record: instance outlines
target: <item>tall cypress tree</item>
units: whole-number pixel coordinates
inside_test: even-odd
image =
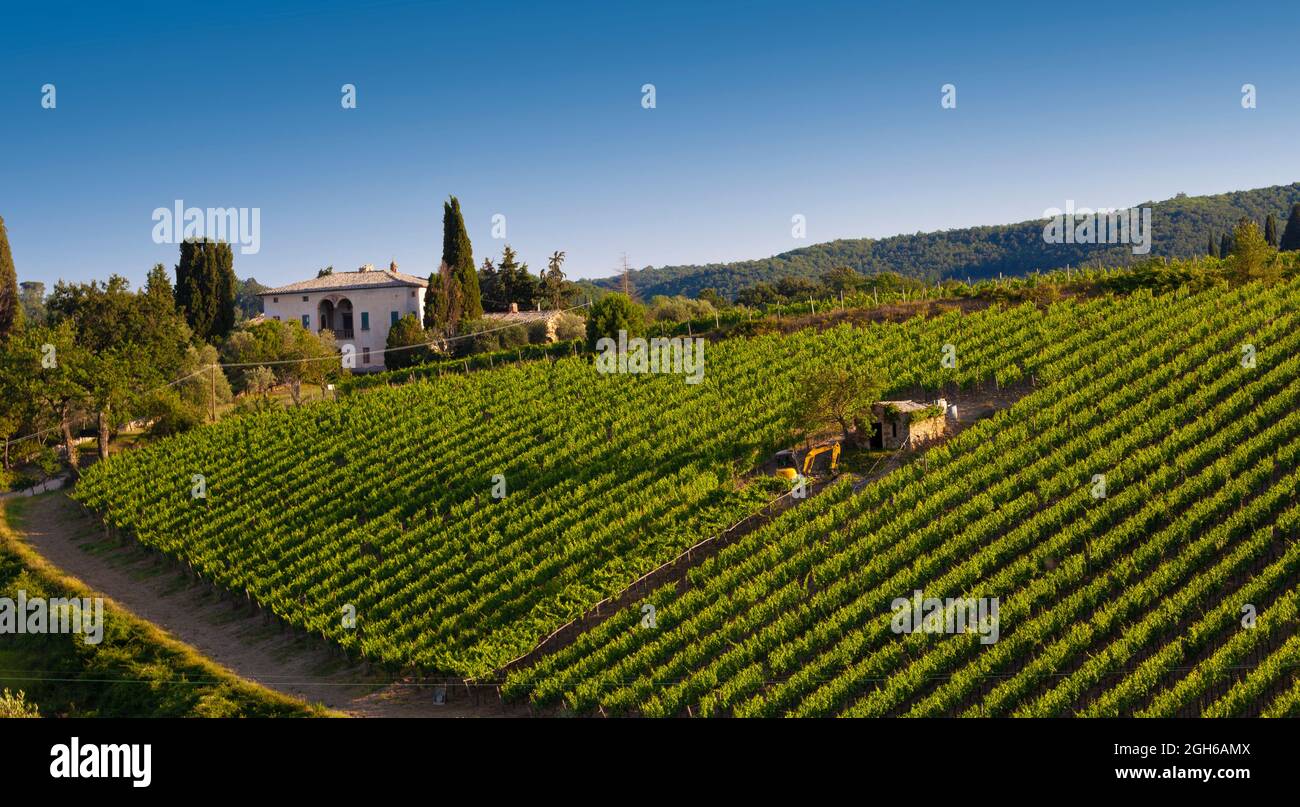
[[[175,294],[177,305],[194,333],[202,339],[210,329],[211,321],[205,291],[206,287],[201,278],[202,269],[201,264],[200,241],[186,239],[180,245],[180,258],[175,268],[176,277]]]
[[[1292,208],[1289,217],[1279,244],[1279,249],[1283,251],[1300,250],[1300,203],[1295,203]]]
[[[3,218],[0,216],[0,341],[7,339],[9,335],[21,328],[23,324],[24,314],[19,294],[16,272]]]
[[[1231,233],[1223,233],[1220,243],[1220,257],[1226,257],[1232,253],[1233,249],[1233,241]]]
[[[472,247],[466,230],[458,199],[452,195],[444,205],[444,235],[443,260],[455,281],[454,287],[448,287],[449,295],[453,288],[458,288],[460,300],[459,315],[455,320],[456,325],[482,318],[483,309],[477,275],[472,253]]]
[[[1208,238],[1207,254],[1211,257],[1216,258],[1220,258],[1219,243],[1217,240],[1211,231]]]
[[[426,329],[437,331],[445,331],[446,321],[446,291],[443,285],[443,277],[444,273],[441,267],[430,274],[427,285],[424,303],[423,324]]]
[[[1276,217],[1270,212],[1266,218],[1264,230],[1265,239],[1268,245],[1274,248],[1279,247],[1279,238]]]
[[[177,306],[181,309],[196,337],[208,341],[225,337],[232,330],[235,320],[235,303],[237,283],[233,270],[233,252],[229,244],[204,240],[186,240],[180,245],[181,257],[175,269],[177,277],[175,295]]]
[[[233,270],[233,249],[228,242],[210,242],[209,247],[212,263],[214,314],[212,337],[225,338],[233,330],[236,319],[236,300],[238,288],[238,281]]]

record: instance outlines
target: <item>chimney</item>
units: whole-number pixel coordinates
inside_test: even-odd
[[[394,259],[390,264],[390,271],[395,272],[398,270],[398,264]]]
[[[510,305],[510,313],[514,314],[518,314],[518,306],[517,302],[512,302]]]

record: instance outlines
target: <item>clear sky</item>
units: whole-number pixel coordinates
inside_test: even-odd
[[[566,250],[571,278],[611,275],[625,251],[634,267],[758,258],[820,241],[1025,220],[1071,200],[1094,207],[1279,184],[1300,180],[1296,142],[1300,127],[1300,4],[1205,4],[1194,2],[1102,4],[687,2],[314,2],[78,4],[5,1],[0,9],[0,203],[21,280],[84,280],[117,272],[138,283],[156,261],[174,266],[178,248],[153,243],[153,210],[174,205],[260,208],[261,252],[235,256],[235,272],[274,285],[308,277],[327,264],[343,270],[397,260],[402,270],[427,275],[440,253],[442,201],[455,193],[463,205],[477,260],[501,251],[491,232],[494,213],[506,216],[507,239],[537,271],[553,249]],[[1257,85],[1257,109],[1242,109],[1242,84]],[[357,109],[341,108],[341,85],[357,87]],[[944,83],[957,87],[957,109],[940,108]],[[42,85],[55,84],[57,107],[42,109]],[[790,236],[794,214],[806,216],[807,239]],[[655,84],[655,109],[641,106],[645,83]]]

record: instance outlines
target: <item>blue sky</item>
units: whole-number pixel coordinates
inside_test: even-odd
[[[402,270],[427,275],[440,253],[442,201],[451,193],[461,199],[477,260],[500,252],[490,217],[505,214],[508,240],[536,272],[553,249],[566,250],[571,277],[609,276],[625,251],[635,267],[762,257],[821,241],[1024,220],[1071,200],[1094,207],[1287,183],[1300,179],[1294,144],[1300,118],[1295,32],[1300,29],[1300,5],[1259,3],[1219,10],[1199,3],[1073,4],[675,2],[650,3],[308,3],[133,4],[131,9],[57,3],[6,4],[0,29],[0,203],[21,280],[84,280],[117,272],[139,283],[152,263],[175,264],[177,247],[153,242],[153,210],[174,205],[261,208],[261,250],[235,259],[236,272],[273,285],[303,279],[325,264],[345,269],[397,260]],[[940,109],[940,86],[957,85],[957,109]],[[357,109],[342,110],[340,86],[357,85]],[[1258,108],[1241,108],[1241,84],[1258,87]],[[41,86],[56,85],[57,108],[41,108]],[[790,237],[794,214],[807,217],[807,239]],[[656,86],[656,109],[641,108],[642,84]]]

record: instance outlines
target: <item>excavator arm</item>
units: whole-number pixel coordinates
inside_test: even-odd
[[[838,442],[830,445],[819,446],[809,451],[805,457],[803,465],[803,475],[807,476],[811,474],[816,457],[828,451],[832,452],[831,453],[830,465],[829,469],[832,474],[837,470],[839,456],[842,448]]]

